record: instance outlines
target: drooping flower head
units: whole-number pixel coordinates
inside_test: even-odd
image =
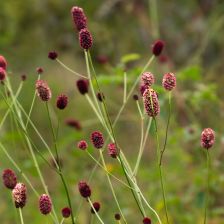
[[[54,60],[58,57],[58,53],[55,51],[50,51],[48,54],[48,58],[52,60]]]
[[[72,6],[71,12],[74,24],[77,30],[79,31],[87,27],[87,19],[84,12],[82,8],[75,6],[73,8]]]
[[[172,73],[166,73],[165,75],[164,73],[162,84],[165,89],[169,91],[170,91],[174,88],[176,87],[176,78],[174,74]]]
[[[66,125],[79,131],[80,129],[81,131],[82,127],[79,121],[74,119],[67,119],[65,122]]]
[[[42,214],[46,215],[50,213],[52,209],[52,205],[51,198],[46,194],[42,194],[39,199],[39,209]]]
[[[68,207],[66,207],[61,210],[61,211],[63,218],[69,218],[71,214],[71,209]]]
[[[95,148],[100,149],[103,147],[104,143],[104,138],[102,133],[98,131],[94,131],[93,133],[92,131],[90,138],[92,143]]]
[[[39,97],[42,101],[48,101],[50,100],[52,95],[51,92],[51,91],[48,85],[45,81],[41,80],[37,80],[36,83],[36,87],[37,93]]]
[[[203,130],[201,134],[201,146],[206,149],[208,149],[212,147],[215,141],[215,131],[214,133],[213,129],[209,128],[207,128]]]
[[[147,88],[149,89],[146,89],[143,95],[143,99],[145,110],[148,115],[148,116],[152,117],[156,117],[159,113],[160,112],[160,108],[157,94],[153,89]]]
[[[160,55],[163,49],[165,44],[164,41],[160,40],[156,40],[158,41],[155,41],[152,47],[152,52],[156,57]]]
[[[94,212],[96,211],[97,212],[100,210],[100,206],[101,207],[99,202],[94,202],[93,205],[94,208],[95,209],[92,208],[91,209],[91,213],[94,214],[96,213]],[[96,210],[95,211],[94,211],[94,209]]]
[[[154,84],[155,80],[154,75],[150,72],[144,72],[141,76],[141,80],[142,84],[146,85],[146,86],[150,87]]]
[[[84,150],[86,150],[88,146],[87,142],[84,140],[80,140],[82,141],[79,141],[77,145],[79,149]]]
[[[5,58],[3,57],[5,56],[0,55],[0,67],[4,69],[5,71],[7,67],[7,62]]]
[[[4,69],[1,67],[0,68],[0,81],[4,81],[6,77],[6,73]]]
[[[147,217],[146,216],[143,220],[143,224],[151,224],[151,219]]]
[[[13,200],[14,198],[16,208],[23,208],[25,206],[27,197],[27,190],[25,184],[21,183],[17,183],[13,190],[12,189]]]
[[[65,109],[68,103],[68,97],[64,94],[62,94],[58,96],[57,99],[56,105],[58,109],[62,110]]]
[[[4,171],[3,169],[2,176],[3,183],[5,186],[6,187],[10,189],[12,189],[16,186],[17,182],[17,177],[14,171],[10,169],[5,169]]]
[[[81,79],[77,80],[76,84],[79,91],[83,96],[85,94],[88,93],[89,81],[85,79]]]
[[[118,154],[118,151],[116,146],[115,143],[112,143],[108,144],[108,148],[107,146],[108,150],[108,154],[113,158],[117,158]]]
[[[80,181],[78,185],[78,188],[80,193],[82,197],[86,198],[91,196],[91,190],[88,184],[84,181]]]
[[[93,39],[91,34],[88,29],[85,28],[83,29],[79,32],[79,39],[80,45],[83,49],[87,50],[91,48],[93,43]]]

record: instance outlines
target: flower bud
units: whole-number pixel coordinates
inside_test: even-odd
[[[86,150],[88,146],[87,142],[84,140],[80,140],[82,141],[79,141],[77,145],[79,149],[84,150]]]
[[[90,137],[93,145],[94,145],[95,148],[100,149],[103,147],[104,143],[104,139],[102,133],[98,131],[93,131],[95,132],[92,132]]]
[[[71,209],[68,207],[66,207],[61,210],[61,211],[63,218],[67,218],[70,217],[71,213]]]
[[[66,95],[62,94],[58,96],[57,99],[56,105],[58,109],[62,110],[65,109],[68,103],[68,97]]]
[[[48,195],[44,194],[42,194],[39,199],[39,209],[42,214],[46,215],[50,213],[52,209],[52,204],[51,199]]]
[[[39,97],[42,101],[48,101],[50,100],[52,95],[51,96],[51,91],[48,85],[45,81],[41,80],[37,80],[36,83],[36,87],[37,93]]]
[[[162,41],[161,40],[157,40],[153,45],[152,48],[152,52],[155,56],[159,56],[161,53],[164,47],[165,43]]]
[[[85,79],[79,79],[76,83],[78,89],[81,94],[83,95],[87,93],[88,93],[89,81]]]
[[[80,181],[78,185],[78,188],[80,193],[82,197],[86,198],[91,196],[91,190],[88,184],[84,181]]]
[[[12,189],[16,186],[17,182],[17,177],[14,171],[10,169],[4,169],[2,175],[3,183],[5,186],[6,187],[10,189]]]
[[[94,212],[96,211],[97,212],[100,210],[100,206],[101,207],[99,202],[94,202],[93,205],[94,208],[95,209],[92,208],[91,209],[91,213],[94,214],[96,213]],[[95,211],[94,211],[94,209],[96,210]]]

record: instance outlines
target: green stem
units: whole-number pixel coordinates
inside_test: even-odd
[[[210,177],[209,179],[210,171],[210,161],[209,150],[207,150],[206,153],[206,163],[207,175],[207,179],[206,194],[205,206],[204,213],[204,224],[208,223],[207,222],[207,212],[209,205],[209,181]]]
[[[24,224],[22,212],[22,210],[23,209],[19,208],[19,212],[21,223],[22,224]]]
[[[107,172],[106,173],[106,174],[110,188],[112,192],[114,199],[117,205],[118,209],[120,212],[123,219],[126,224],[127,222],[124,216],[119,203],[116,195],[112,184],[109,176]],[[104,168],[105,169],[107,170],[103,155],[102,151],[100,149],[100,154],[101,160],[103,164]]]

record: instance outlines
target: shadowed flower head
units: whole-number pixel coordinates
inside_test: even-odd
[[[135,101],[139,100],[139,98],[137,94],[135,94],[134,93],[133,98]]]
[[[102,133],[98,131],[93,131],[95,132],[92,132],[90,137],[91,139],[91,141],[95,148],[100,149],[102,148],[104,144],[104,140],[103,135]]]
[[[158,99],[157,94],[153,89],[147,88],[149,89],[146,89],[143,95],[143,99],[145,110],[148,115],[148,116],[153,117],[157,116],[159,114],[160,110],[159,102]]]
[[[152,47],[152,52],[155,56],[159,56],[161,53],[164,47],[165,43],[161,40],[156,40],[158,41],[155,41]]]
[[[143,220],[143,224],[151,224],[151,219],[147,217],[146,216]]]
[[[164,73],[162,84],[165,89],[169,91],[170,91],[174,88],[176,87],[176,78],[174,74],[172,73],[166,73],[165,75]]]
[[[14,198],[16,208],[23,208],[25,206],[27,197],[27,190],[25,184],[21,183],[17,183],[13,190],[12,189],[13,200]]]
[[[0,67],[4,69],[5,71],[7,67],[7,62],[5,58],[3,57],[5,56],[0,55]]]
[[[14,171],[10,169],[5,169],[4,171],[3,169],[2,177],[3,183],[5,186],[6,187],[10,189],[12,189],[16,186],[17,182],[17,177]]]
[[[68,207],[66,207],[61,210],[61,211],[63,218],[67,218],[70,217],[71,213],[71,209]]]
[[[115,219],[116,220],[120,220],[121,218],[120,214],[118,213],[117,213],[114,215]]]
[[[88,184],[84,181],[80,181],[78,185],[78,188],[80,193],[82,197],[86,198],[91,196],[91,190]]]
[[[87,142],[84,140],[80,140],[82,141],[79,141],[77,145],[79,149],[84,150],[86,150],[88,146]]]
[[[36,87],[37,93],[41,100],[44,101],[48,101],[50,100],[52,95],[51,96],[51,91],[48,85],[45,81],[41,80],[37,80],[36,83]]]
[[[21,80],[24,81],[28,78],[27,77],[24,73],[22,76],[21,74]]]
[[[207,128],[203,130],[201,134],[201,146],[206,149],[208,149],[212,147],[215,141],[215,133],[211,128]]]
[[[93,205],[94,208],[95,209],[92,208],[91,209],[91,213],[94,214],[96,213],[94,212],[96,211],[97,212],[100,210],[100,206],[101,207],[99,202],[94,202]],[[94,209],[96,210],[95,211],[94,211]]]
[[[79,39],[80,45],[83,49],[87,50],[91,48],[93,43],[92,35],[91,34],[88,30],[89,29],[84,28],[86,29],[82,29],[79,33]]]
[[[52,204],[51,199],[48,195],[44,194],[42,194],[39,199],[39,209],[42,214],[46,215],[50,213],[52,209]]]
[[[112,158],[116,158],[118,154],[118,151],[116,146],[115,143],[111,143],[109,144],[108,145],[108,153]]]
[[[71,12],[74,24],[77,30],[79,31],[87,27],[87,19],[82,8],[75,6],[73,8],[72,6]]]
[[[79,91],[83,96],[85,94],[88,93],[89,81],[85,79],[81,79],[77,80],[76,84]]]
[[[143,84],[149,87],[153,85],[155,81],[154,76],[152,73],[148,72],[144,72],[141,77],[141,80],[142,84]]]
[[[62,94],[58,96],[57,99],[56,105],[58,109],[62,109],[61,110],[66,108],[66,107],[68,103],[68,97],[64,94]]]
[[[65,122],[66,125],[73,128],[77,130],[81,130],[82,129],[81,125],[79,121],[74,119],[67,119]]]
[[[5,70],[1,67],[0,68],[0,81],[1,81],[5,80],[6,76],[6,74]]]
[[[50,51],[48,54],[48,58],[54,60],[58,57],[58,53],[54,51]]]

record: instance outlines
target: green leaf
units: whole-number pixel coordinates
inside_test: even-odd
[[[121,58],[121,62],[124,63],[124,64],[129,62],[138,60],[140,57],[140,55],[135,53],[130,54],[125,55]]]
[[[202,71],[199,65],[193,65],[193,66],[183,69],[185,70],[180,71],[178,75],[178,79],[184,80],[188,80],[195,81],[201,80],[202,76]]]

